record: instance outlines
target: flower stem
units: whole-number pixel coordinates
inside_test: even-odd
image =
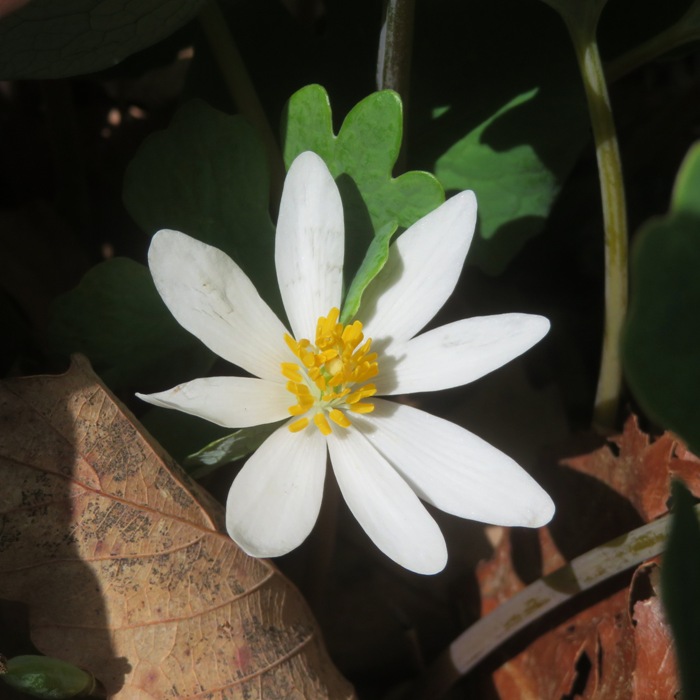
[[[228,28],[227,22],[216,1],[212,0],[204,6],[198,18],[228,90],[241,115],[245,117],[257,130],[266,151],[271,181],[271,201],[275,209],[280,197],[285,170],[276,137],[269,123],[239,51]]]
[[[571,560],[569,564],[532,583],[465,631],[441,654],[409,693],[406,700],[432,700],[442,697],[459,679],[470,671],[490,653],[521,630],[570,599],[608,579],[661,553],[665,548],[670,517],[668,514]],[[696,516],[700,517],[700,505],[695,507]]]
[[[628,283],[628,238],[623,176],[616,132],[601,60],[594,34],[588,35],[570,28],[584,84],[595,143],[601,191],[605,237],[605,315],[603,345],[598,383],[594,407],[593,424],[602,429],[614,429],[622,385],[622,372],[620,348],[621,335],[627,309]]]
[[[384,0],[384,12],[378,52],[376,81],[378,90],[391,89],[398,93],[402,99],[404,118],[404,131],[409,94],[415,6],[415,0]],[[398,170],[404,170],[406,158],[405,149],[406,139],[402,139],[401,151],[396,166]]]

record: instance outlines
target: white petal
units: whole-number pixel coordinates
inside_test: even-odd
[[[177,231],[161,230],[152,238],[148,258],[155,285],[168,308],[179,323],[219,356],[257,376],[283,382],[279,363],[290,360],[284,341],[285,327],[258,294],[253,284],[237,264],[219,250]]]
[[[176,409],[226,427],[240,428],[269,423],[289,418],[288,407],[295,403],[293,395],[287,390],[285,385],[260,379],[235,377],[214,377],[198,379],[181,384],[169,390],[148,395],[136,394],[139,398],[154,405]]]
[[[486,442],[455,424],[411,407],[377,399],[373,413],[353,418],[353,423],[361,429],[371,444],[399,471],[420,497],[444,511],[458,516],[496,525],[539,527],[549,522],[554,512],[554,504],[544,490],[513,460]]]
[[[344,251],[344,225],[342,203],[335,181],[321,158],[311,151],[298,156],[292,164],[285,180],[277,226],[275,253],[275,261],[280,289],[286,312],[295,337],[314,340],[318,317],[327,315],[331,308],[340,306],[342,289],[342,274]]]
[[[410,339],[429,322],[452,293],[458,281],[473,234],[476,221],[476,200],[472,191],[465,191],[453,197],[414,224],[392,244],[386,265],[365,291],[358,316],[363,323],[365,337],[400,342]]]
[[[549,321],[544,317],[526,314],[513,313],[466,319],[445,325],[417,336],[402,344],[392,344],[386,354],[382,354],[379,364],[380,373],[375,382],[378,395],[433,391],[462,385],[475,380],[500,367],[526,351],[546,335],[550,326]]]
[[[438,526],[409,486],[380,454],[365,439],[360,432],[351,427],[343,430],[337,430],[326,438],[335,475],[343,495],[352,513],[378,548],[398,564],[416,573],[433,574],[443,570],[447,560],[446,544]]]
[[[248,460],[234,481],[229,492],[226,507],[226,526],[231,537],[246,553],[258,557],[272,557],[284,555],[300,545],[312,530],[320,510],[326,466],[326,443],[319,431],[314,428],[292,434],[285,424],[274,432]]]

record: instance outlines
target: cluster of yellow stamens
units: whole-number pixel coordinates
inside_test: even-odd
[[[301,363],[288,362],[282,363],[282,373],[288,381],[287,388],[297,398],[297,403],[289,408],[290,415],[301,417],[289,425],[290,431],[297,432],[306,428],[312,420],[323,435],[331,434],[331,427],[326,416],[337,425],[346,428],[351,424],[346,412],[368,413],[374,410],[374,404],[362,401],[376,393],[376,385],[364,383],[378,374],[377,353],[370,353],[371,339],[364,339],[362,325],[359,321],[346,325],[339,323],[339,309],[333,307],[327,317],[320,317],[317,324],[315,344],[306,339],[297,341],[285,333],[285,342]],[[314,415],[303,415],[315,408]]]

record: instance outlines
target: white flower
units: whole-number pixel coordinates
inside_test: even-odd
[[[411,407],[374,397],[438,390],[471,382],[521,354],[546,335],[550,323],[543,317],[516,313],[466,319],[417,335],[442,306],[456,286],[474,230],[477,206],[473,192],[462,192],[414,224],[391,245],[388,263],[364,293],[358,320],[344,327],[337,323],[343,285],[344,229],[341,199],[331,174],[319,156],[307,151],[294,160],[285,182],[276,235],[275,264],[291,334],[259,295],[245,273],[225,253],[179,232],[163,229],[154,236],[149,252],[149,264],[157,289],[176,320],[215,353],[255,376],[202,378],[141,398],[155,405],[178,409],[227,427],[240,428],[286,420],[247,461],[231,486],[226,509],[227,531],[243,550],[256,557],[277,557],[297,547],[310,534],[320,510],[328,451],[338,485],[352,513],[379,549],[407,569],[428,575],[443,570],[447,559],[445,539],[420,499],[448,513],[496,525],[539,527],[551,520],[555,506],[540,486],[509,457],[461,427]]]

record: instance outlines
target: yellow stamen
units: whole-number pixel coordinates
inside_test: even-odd
[[[314,417],[314,422],[320,431],[324,436],[331,434],[332,430],[323,412],[318,412]]]
[[[281,364],[282,375],[287,379],[287,388],[296,400],[296,404],[289,407],[289,414],[302,417],[290,424],[289,429],[295,432],[302,430],[310,424],[310,416],[303,416],[314,408],[313,422],[323,435],[329,435],[332,431],[328,419],[340,427],[348,428],[351,424],[348,412],[369,413],[374,409],[374,404],[362,401],[376,394],[376,386],[367,382],[378,374],[377,353],[370,352],[372,340],[363,336],[362,323],[358,321],[345,325],[338,322],[340,312],[338,308],[332,308],[326,317],[318,318],[314,343],[307,339],[296,340],[286,333],[284,337],[285,343],[299,362],[285,362]]]
[[[341,411],[337,409],[332,409],[328,414],[330,419],[335,423],[340,426],[344,428],[348,428],[351,424],[349,418]]]
[[[309,417],[304,417],[296,421],[295,421],[288,426],[291,432],[298,432],[306,428],[309,424]]]

